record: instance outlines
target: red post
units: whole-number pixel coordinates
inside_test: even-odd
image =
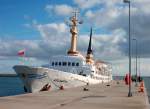
[[[127,73],[125,77],[124,81],[125,79],[125,84],[127,85],[131,84],[131,76],[128,74]]]
[[[63,84],[61,87],[60,85],[60,90],[64,90]]]

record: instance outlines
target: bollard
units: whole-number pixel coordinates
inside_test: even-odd
[[[60,90],[64,90],[63,84],[61,87],[60,85]]]
[[[89,89],[87,88],[83,88],[83,91],[89,91]]]
[[[142,92],[143,94],[144,90],[144,82],[142,81],[140,85],[139,90],[138,92]]]
[[[88,87],[89,85],[89,83],[87,83],[85,87],[84,86],[83,91],[89,91]]]
[[[43,85],[43,88],[39,91],[46,91],[50,90],[51,86],[51,85],[47,83],[44,87]]]

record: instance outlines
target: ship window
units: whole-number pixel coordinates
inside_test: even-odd
[[[54,62],[52,62],[52,66],[54,66]]]
[[[73,61],[72,66],[75,66],[75,63]]]
[[[61,62],[59,62],[59,66],[61,66]]]
[[[55,62],[55,66],[59,65],[58,64],[58,62]]]
[[[68,66],[72,65],[71,64],[71,62],[68,62]]]
[[[76,63],[76,66],[79,66],[79,63]]]
[[[63,62],[63,66],[66,66],[67,64],[67,62]]]

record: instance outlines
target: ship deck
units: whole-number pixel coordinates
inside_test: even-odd
[[[134,83],[132,86],[132,92],[133,96],[132,97],[128,97],[128,86],[125,85],[123,81],[119,81],[119,85],[114,80],[109,86],[106,84],[101,84],[89,86],[67,89],[57,91],[49,92],[44,92],[28,94],[13,96],[5,97],[1,97],[0,100],[0,108],[3,109],[149,109],[149,105],[146,89],[144,93],[140,93],[138,92],[138,88],[134,86]],[[83,91],[84,90],[82,89],[86,87],[89,90]]]

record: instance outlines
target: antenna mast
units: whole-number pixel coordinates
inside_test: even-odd
[[[77,51],[77,38],[78,32],[77,25],[80,24],[82,24],[78,21],[78,17],[79,11],[77,9],[72,13],[74,14],[70,19],[71,23],[70,24],[71,28],[70,26],[70,32],[72,36],[71,39],[71,46],[68,52],[68,55],[74,55],[72,56],[77,55],[80,53]]]

